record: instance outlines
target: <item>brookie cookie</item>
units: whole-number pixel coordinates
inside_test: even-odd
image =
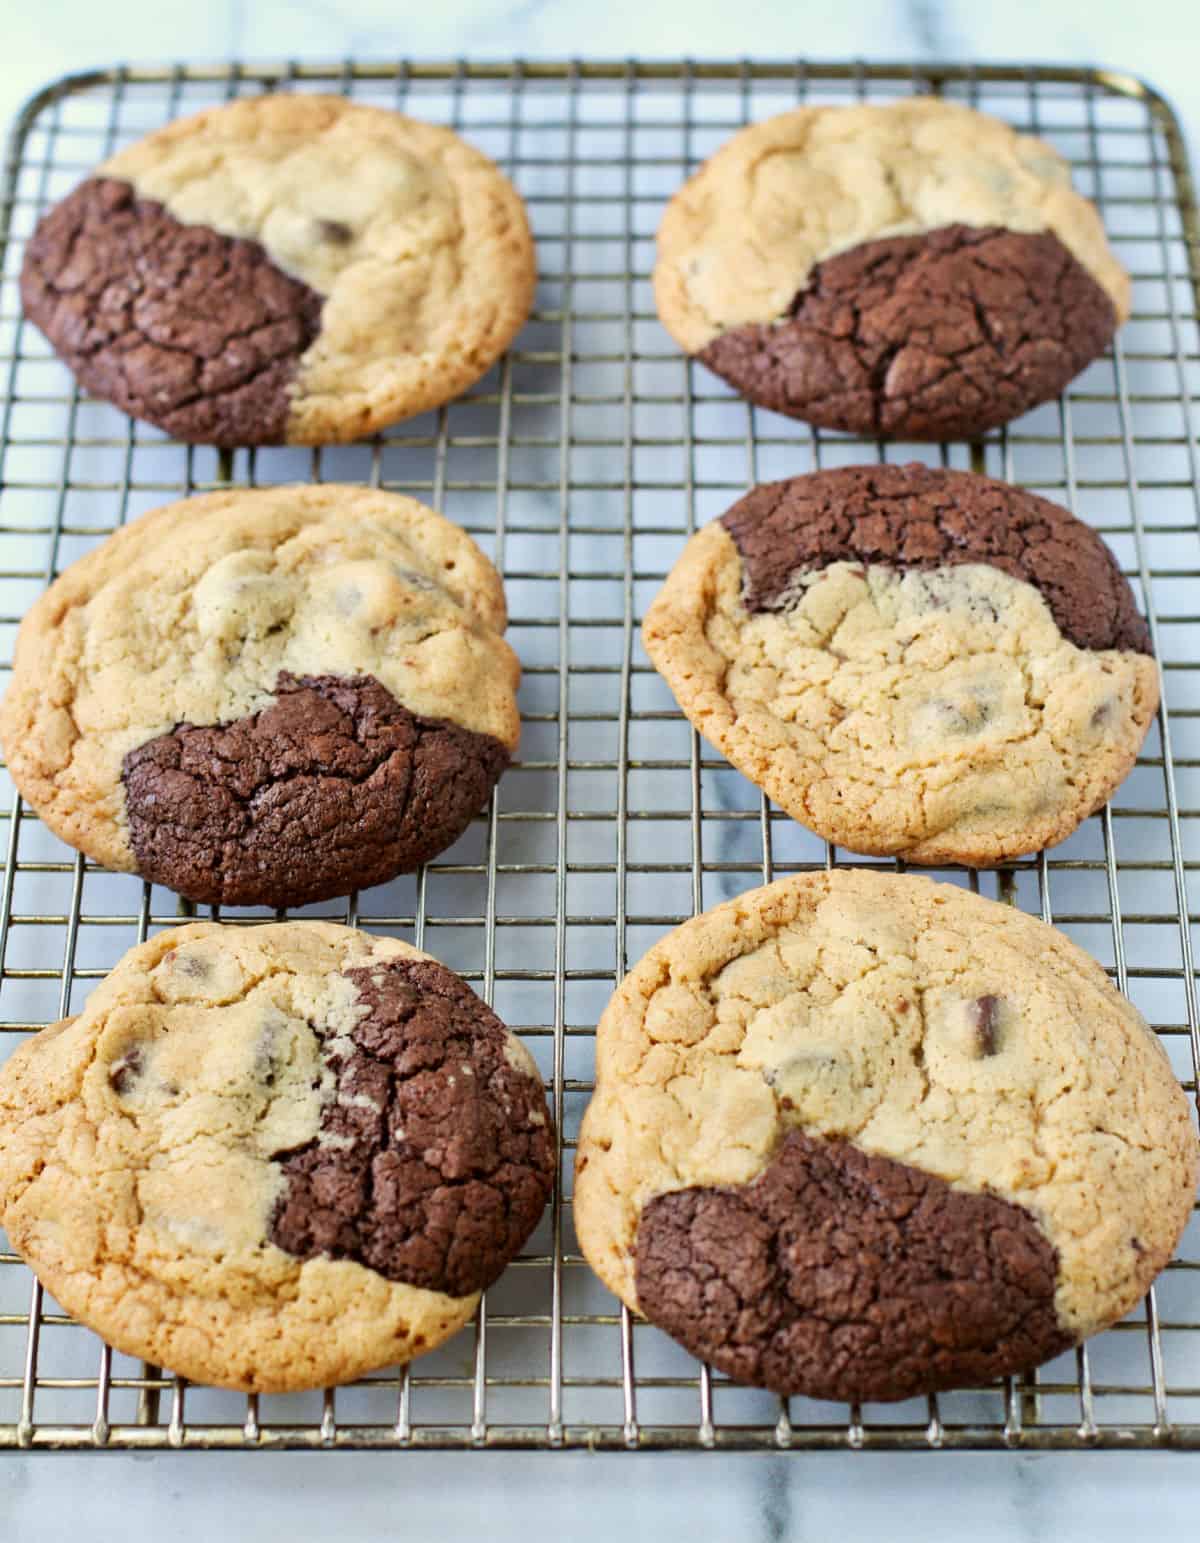
[[[11,774],[22,794],[57,835],[111,869],[135,872],[199,902],[294,906],[381,883],[450,847],[483,806],[519,741],[518,662],[503,638],[505,607],[500,576],[464,531],[411,499],[370,489],[328,484],[212,493],[168,506],[136,519],[66,571],[35,604],[20,628],[0,728]]]
[[[938,440],[975,437],[1056,396],[1107,344],[1130,310],[1130,280],[1110,252],[1096,208],[1071,189],[1068,166],[1050,146],[950,101],[920,98],[883,106],[805,108],[742,129],[672,199],[659,229],[655,289],[659,316],[676,341],[751,401],[823,427],[864,435]]]
[[[915,465],[844,468],[761,485],[691,539],[644,618],[646,650],[696,728],[789,814],[830,841],[857,852],[899,856],[918,863],[992,864],[1060,842],[1105,802],[1131,769],[1157,707],[1160,689],[1146,624],[1112,555],[1095,532],[1059,506],[991,478]]]
[[[554,1133],[537,1067],[521,1043],[454,973],[409,945],[324,923],[294,922],[239,929],[206,922],[160,933],[125,956],[76,1017],[52,1026],[19,1047],[0,1073],[0,1220],[14,1246],[63,1307],[121,1351],[204,1382],[260,1393],[318,1387],[429,1351],[459,1329],[534,1229],[551,1190],[555,1163]]]
[[[1196,1198],[1197,1146],[1186,1099],[1157,1040],[1098,965],[1057,931],[1020,911],[923,878],[838,869],[785,879],[706,912],[663,938],[621,984],[598,1025],[596,1090],[580,1130],[574,1198],[577,1235],[589,1263],[621,1300],[732,1378],[787,1394],[846,1400],[892,1400],[1023,1372],[1115,1322],[1132,1309],[1170,1258]]]
[[[495,165],[448,130],[340,98],[295,94],[246,99],[170,124],[110,159],[42,219],[28,245],[21,277],[23,308],[89,392],[185,441],[227,446],[326,443],[353,439],[452,399],[486,372],[522,326],[533,302],[535,253],[522,200]]]

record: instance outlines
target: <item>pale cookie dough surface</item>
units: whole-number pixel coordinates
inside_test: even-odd
[[[581,1130],[574,1199],[578,1236],[590,1264],[626,1304],[638,1309],[639,1218],[690,1185],[736,1200],[796,1142],[895,1174],[898,1163],[917,1194],[932,1181],[956,1197],[983,1197],[998,1217],[988,1228],[1010,1237],[1030,1217],[1057,1262],[1050,1333],[1039,1358],[1115,1322],[1135,1304],[1170,1257],[1196,1196],[1197,1147],[1186,1100],[1155,1037],[1095,963],[1056,931],[1019,911],[925,879],[852,869],[787,878],[706,912],[662,939],[620,985],[598,1027],[596,1089]],[[776,1328],[756,1323],[754,1301],[731,1307],[719,1271],[701,1265],[724,1252],[726,1279],[736,1276],[739,1249],[753,1247],[735,1231],[657,1268],[656,1291],[688,1293],[695,1315],[721,1321],[722,1332],[704,1353],[769,1339]],[[873,1330],[867,1352],[902,1341],[908,1328],[888,1310],[889,1290],[902,1291],[906,1264],[903,1214],[884,1235],[885,1265],[874,1303],[854,1305],[862,1279],[825,1266],[842,1285],[809,1320]],[[777,1218],[774,1247],[785,1262],[816,1192],[810,1188]],[[822,1363],[807,1368],[820,1396],[855,1396],[853,1363],[824,1385]],[[948,1315],[970,1318],[977,1280]],[[901,1397],[921,1383],[917,1381],[867,1396]],[[920,1223],[920,1204],[908,1203],[910,1233]],[[837,1332],[819,1353],[838,1358]],[[817,1340],[791,1342],[801,1360]],[[847,1237],[861,1218],[842,1213]],[[1005,1221],[1004,1202],[1025,1214]]]
[[[305,922],[236,929],[205,922],[162,933],[127,954],[75,1018],[49,1028],[18,1048],[0,1074],[0,1217],[11,1241],[66,1310],[125,1352],[200,1380],[251,1391],[280,1391],[337,1382],[433,1348],[471,1318],[479,1295],[516,1247],[481,1224],[472,1191],[508,1190],[521,1226],[531,1227],[548,1192],[550,1128],[540,1078],[526,1050],[448,970],[404,943],[327,924]],[[441,1115],[448,1128],[420,1131],[424,1151],[405,1153],[405,1130],[384,1130],[408,1087]],[[465,1112],[453,1093],[456,1055],[481,1078],[478,1101]],[[363,1165],[376,1171],[371,1223],[347,1232],[363,1203]],[[471,1290],[433,1289],[423,1283],[471,1277]],[[381,1235],[394,1252],[363,1261]],[[500,1148],[508,1168],[474,1149]]]
[[[181,725],[227,725],[267,709],[276,700],[281,677],[371,679],[409,713],[455,725],[467,736],[486,736],[501,761],[517,744],[520,723],[514,695],[520,667],[502,636],[506,612],[499,575],[465,532],[413,500],[380,491],[330,484],[208,494],[140,516],[66,571],[31,609],[19,632],[13,677],[0,716],[9,767],[20,789],[56,833],[111,868],[134,868],[122,767],[130,753]]]
[[[803,108],[743,129],[715,154],[673,199],[660,226],[654,288],[662,322],[685,350],[696,354],[727,329],[784,318],[816,265],[869,241],[923,234],[946,226],[995,227],[1022,233],[1052,232],[1106,292],[1120,321],[1129,316],[1129,279],[1109,250],[1097,210],[1071,188],[1068,166],[1050,146],[958,104],[923,98],[882,106]]]
[[[524,324],[536,283],[534,249],[523,202],[495,164],[448,129],[337,97],[297,94],[248,98],[172,123],[112,157],[44,221],[30,247],[23,283],[26,309],[90,390],[186,439],[222,444],[323,443],[353,439],[452,399],[485,373]]]
[[[973,563],[959,544],[952,564],[910,562],[902,554],[903,530],[925,531],[923,497],[1022,496],[968,475],[887,468],[817,475],[758,489],[752,500],[812,484],[840,489],[842,480],[873,478],[868,497],[889,508],[883,525],[896,549],[882,561],[794,561],[795,570],[768,610],[755,603],[754,581],[725,522],[712,523],[692,538],[644,619],[646,650],[697,729],[792,816],[833,842],[861,853],[899,855],[914,862],[985,865],[1060,842],[1108,798],[1133,765],[1158,703],[1158,666],[1136,646],[1082,647],[1063,635],[1040,587],[986,560]],[[1066,564],[1042,581],[1078,591],[1082,580]],[[794,526],[777,540],[778,569],[788,569],[788,538],[799,540]],[[1102,566],[1101,575],[1119,586],[1136,621],[1121,575]],[[870,550],[866,513],[859,511],[860,550]],[[1051,562],[1065,543],[1046,542]],[[1055,511],[1064,524],[1080,529],[1063,510]],[[1104,598],[1097,591],[1092,611],[1100,615]]]

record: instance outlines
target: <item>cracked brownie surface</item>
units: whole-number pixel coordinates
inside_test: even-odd
[[[659,315],[672,337],[752,401],[821,426],[874,436],[940,439],[977,436],[1053,397],[1103,349],[1129,313],[1129,279],[1112,256],[1096,209],[1071,188],[1068,166],[1051,147],[957,104],[918,98],[881,107],[799,109],[745,129],[721,148],[672,200],[659,229],[655,287]]]
[[[283,1157],[284,1186],[271,1219],[271,1240],[293,1256],[351,1258],[392,1279],[457,1296],[490,1286],[528,1237],[546,1205],[554,1162],[554,1143],[540,1080],[522,1045],[458,977],[430,958],[392,958],[382,970],[363,964],[349,971],[363,1013],[334,1059],[338,1096],[324,1106],[321,1130],[307,1147]]]
[[[522,201],[494,164],[448,130],[388,110],[317,95],[263,95],[176,121],[115,155],[42,219],[29,243],[20,279],[24,309],[89,391],[187,441],[229,446],[282,443],[318,444],[353,439],[450,399],[484,374],[523,324],[533,301],[534,248]]]
[[[697,357],[744,396],[761,405],[824,427],[865,435],[930,440],[970,438],[999,426],[1056,395],[1106,347],[1115,330],[1115,313],[1106,293],[1052,233],[1029,234],[954,225],[923,235],[867,243],[817,265],[785,318],[773,323],[744,325],[718,335]]]
[[[922,878],[844,869],[788,878],[721,905],[666,935],[622,982],[598,1026],[596,1090],[581,1129],[573,1200],[579,1239],[590,1264],[621,1299],[730,1376],[783,1393],[842,1399],[893,1399],[994,1378],[1034,1365],[1121,1318],[1168,1261],[1191,1212],[1197,1180],[1197,1144],[1185,1097],[1157,1040],[1099,967],[1060,933],[1016,909]]]
[[[183,724],[126,754],[122,771],[130,842],[141,876],[210,903],[245,904],[284,894],[292,906],[385,881],[451,846],[488,799],[510,756],[500,740],[406,710],[372,677],[295,677],[282,672],[270,708],[212,729]]]
[[[1063,508],[991,478],[915,465],[841,468],[760,486],[690,540],[644,618],[645,647],[689,719],[731,762],[800,822],[851,851],[984,866],[1062,841],[1105,801],[1132,767],[1158,704],[1159,685],[1148,632],[1120,570],[1099,536]]]
[[[142,874],[197,901],[292,906],[379,883],[450,846],[485,804],[518,742],[517,661],[502,637],[506,613],[499,576],[466,534],[417,502],[376,490],[329,485],[216,493],[143,515],[66,571],[33,607],[19,633],[13,679],[0,712],[0,729],[16,784],[55,832],[106,866]]]
[[[520,1042],[453,972],[408,945],[325,923],[296,922],[238,929],[205,922],[163,933],[130,952],[91,997],[79,1017],[53,1026],[19,1047],[0,1074],[0,1216],[11,1241],[63,1306],[118,1348],[202,1381],[258,1392],[318,1387],[430,1350],[460,1327],[536,1225],[553,1183],[554,1135],[539,1073]]]
[[[1040,591],[1062,635],[1079,648],[1151,651],[1149,629],[1114,558],[1098,534],[1063,507],[1017,487],[983,476],[913,464],[848,467],[761,485],[736,503],[721,519],[741,558],[745,607],[752,613],[787,610],[806,575],[841,561],[915,571],[984,563]]]

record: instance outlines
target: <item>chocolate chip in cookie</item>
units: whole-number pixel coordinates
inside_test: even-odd
[[[1000,997],[994,994],[988,993],[975,998],[968,1006],[968,1017],[973,1032],[976,1051],[982,1058],[996,1055],[999,1047]]]

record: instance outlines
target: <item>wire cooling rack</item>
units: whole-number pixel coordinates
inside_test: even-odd
[[[1167,706],[1116,801],[1053,853],[982,875],[943,874],[1051,919],[1100,959],[1154,1025],[1192,1097],[1200,1052],[1191,933],[1200,884],[1200,501],[1196,448],[1198,227],[1181,138],[1164,102],[1128,77],[1076,69],[629,64],[115,69],[62,81],[42,92],[17,120],[0,223],[5,248],[0,301],[0,622],[5,660],[18,619],[48,579],[120,523],[157,504],[206,488],[312,479],[370,482],[422,497],[468,528],[503,569],[523,675],[523,748],[491,806],[450,853],[412,877],[307,911],[413,940],[462,973],[527,1040],[546,1076],[563,1148],[557,1196],[524,1255],[489,1293],[473,1329],[414,1365],[320,1395],[249,1398],[204,1388],[110,1351],[63,1313],[0,1239],[0,1446],[51,1449],[342,1447],[891,1448],[1200,1446],[1200,1223],[1141,1308],[1115,1329],[1023,1378],[925,1401],[861,1408],[775,1397],[729,1384],[618,1306],[582,1262],[571,1223],[574,1134],[591,1086],[593,1026],[616,980],[662,932],[716,901],[778,875],[850,860],[790,822],[695,737],[639,649],[637,622],[688,533],[759,480],[860,460],[924,458],[987,470],[1065,502],[1103,531],[1144,600],[1165,674]],[[16,275],[35,218],[114,148],[179,114],[235,96],[277,88],[338,91],[451,124],[507,167],[529,204],[540,250],[538,309],[511,354],[464,399],[357,447],[225,453],[180,446],[80,394],[39,335],[20,321]],[[1116,252],[1135,276],[1135,311],[1110,356],[1092,366],[1064,396],[975,447],[891,447],[824,434],[738,402],[713,376],[683,360],[655,319],[648,278],[661,205],[689,172],[740,124],[799,102],[884,101],[923,90],[963,99],[1050,139],[1072,160],[1077,186],[1100,203]],[[0,904],[0,1059],[27,1033],[74,1010],[128,947],[183,914],[173,894],[96,868],[53,839],[5,782],[0,797],[8,837]]]

